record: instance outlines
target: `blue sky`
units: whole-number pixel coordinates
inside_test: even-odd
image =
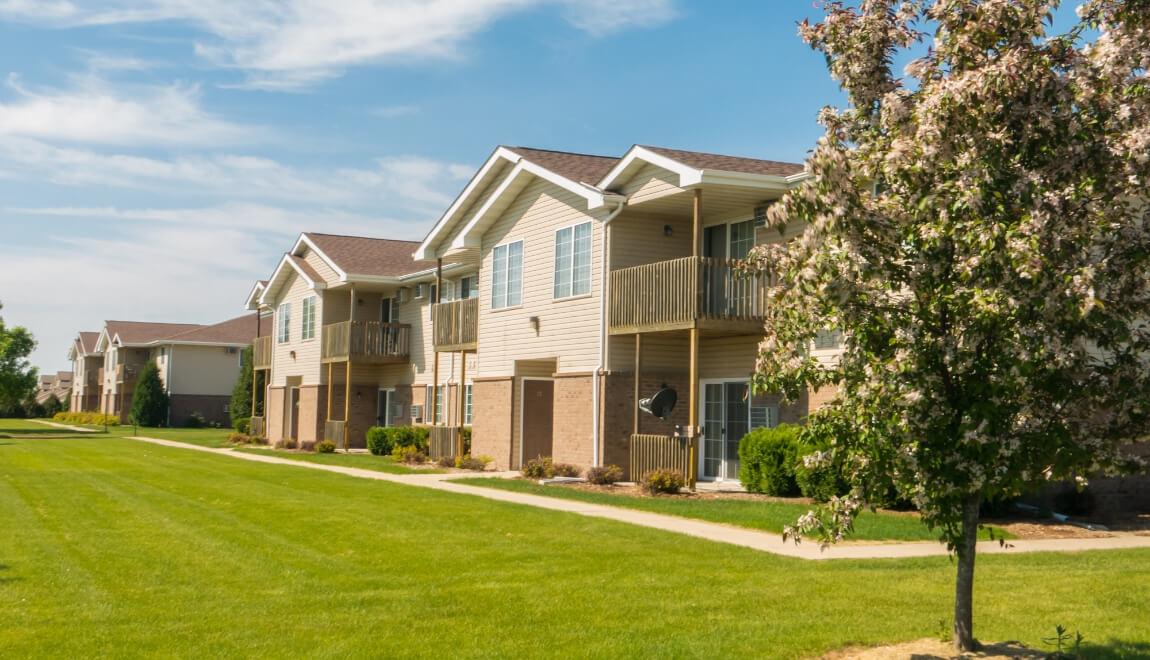
[[[237,315],[253,280],[266,277],[300,231],[310,230],[419,240],[497,143],[619,155],[635,142],[800,162],[820,132],[813,118],[820,107],[840,99],[820,57],[796,37],[796,22],[819,13],[810,0],[415,0],[0,0],[0,286],[5,321],[28,326],[41,342],[34,361],[46,370],[67,368],[66,350],[75,331],[100,329],[103,319],[214,322]]]

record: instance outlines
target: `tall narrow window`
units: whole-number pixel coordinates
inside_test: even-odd
[[[732,223],[730,227],[729,259],[745,259],[754,245],[754,220],[743,221],[745,222]]]
[[[591,273],[590,263],[591,257],[591,223],[587,222],[576,226],[564,228],[557,231],[555,237],[554,285],[553,298],[562,298],[590,293]]]
[[[472,423],[472,412],[473,392],[473,388],[472,384],[467,384],[465,387],[465,407],[463,424],[470,426]]]
[[[316,296],[311,296],[302,300],[302,318],[301,339],[306,340],[315,338],[315,318]]]
[[[440,385],[434,389],[434,401],[433,405],[434,415],[434,422],[445,425],[446,421],[443,414],[444,394],[446,389],[446,385]]]
[[[492,292],[492,308],[496,309],[516,306],[522,304],[522,273],[523,241],[512,243],[495,247],[493,251]]]
[[[470,276],[464,277],[459,280],[459,295],[460,299],[467,299],[477,297],[479,293],[478,287],[477,276],[474,275]]]
[[[287,343],[290,339],[290,327],[291,307],[290,303],[284,303],[279,306],[277,313],[277,343]]]

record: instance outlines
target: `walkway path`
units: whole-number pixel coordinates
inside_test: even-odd
[[[96,433],[96,430],[49,421],[41,420],[27,420],[37,423],[61,429],[82,433]]]
[[[824,550],[811,543],[796,544],[783,541],[780,534],[622,508],[452,483],[453,478],[472,477],[474,473],[397,475],[356,468],[298,461],[266,455],[233,451],[227,448],[212,448],[173,441],[133,436],[132,439],[155,444],[216,454],[244,460],[332,472],[353,477],[383,481],[484,498],[617,521],[744,547],[790,557],[813,560],[902,558],[947,555],[946,547],[933,542],[912,542],[877,544],[848,543],[831,546]],[[1139,548],[1150,548],[1150,536],[1125,535],[1097,538],[1014,540],[1003,546],[995,541],[979,542],[978,552],[990,554],[1055,551],[1073,551]],[[494,473],[493,478],[512,476],[518,473]]]

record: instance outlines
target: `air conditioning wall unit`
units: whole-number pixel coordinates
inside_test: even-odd
[[[413,300],[422,300],[426,298],[428,294],[429,285],[425,283],[420,283],[416,285],[414,292]]]
[[[761,228],[766,226],[767,214],[767,210],[769,207],[769,203],[754,207],[754,227]]]
[[[407,302],[411,294],[410,287],[402,287],[397,290],[396,296],[396,300],[401,304]]]

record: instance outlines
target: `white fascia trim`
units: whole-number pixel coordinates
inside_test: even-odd
[[[474,234],[477,226],[506,193],[515,181],[524,175],[534,175],[586,200],[589,211],[600,208],[609,203],[619,203],[625,201],[625,197],[611,193],[606,193],[587,184],[574,182],[549,170],[522,159],[508,174],[500,185],[492,194],[450,245],[454,249],[477,248],[480,244],[480,236]]]
[[[101,329],[101,331],[94,350],[98,353],[104,353],[108,348],[108,344],[112,341],[107,332],[107,328]]]
[[[306,246],[313,251],[339,275],[341,281],[348,281],[348,275],[337,263],[316,246],[317,245],[302,232],[291,252],[294,256],[301,256],[299,253],[301,246]]]
[[[250,311],[255,311],[259,309],[260,305],[259,297],[268,286],[257,280],[246,300],[245,308]]]
[[[184,341],[156,340],[145,345],[139,346],[157,347],[172,346],[192,346],[245,348],[251,343],[219,342],[206,342]]]
[[[498,147],[488,158],[484,164],[472,178],[437,222],[414,253],[414,260],[427,260],[437,258],[438,254],[432,247],[465,203],[478,188],[485,179],[490,171],[501,161],[516,163],[521,160],[521,156],[503,147]]]
[[[285,267],[290,267],[307,283],[309,288],[313,290],[320,290],[326,287],[322,284],[314,281],[301,269],[293,262],[292,255],[285,254],[276,268],[271,277],[267,286],[259,298],[259,303],[265,306],[269,305],[269,295],[274,292],[278,293],[278,289],[280,288],[279,279],[282,272]]]
[[[341,278],[342,282],[373,284],[399,284],[400,278],[396,276],[382,276],[370,275],[348,274]]]
[[[770,190],[775,191],[785,191],[791,188],[793,184],[789,183],[786,177],[781,176],[714,170],[703,170],[700,184],[719,185]]]
[[[639,145],[634,145],[596,187],[606,190],[611,188],[617,183],[617,179],[638,159],[679,175],[679,187],[684,188],[702,183],[703,171],[683,164],[670,158],[654,152]]]

